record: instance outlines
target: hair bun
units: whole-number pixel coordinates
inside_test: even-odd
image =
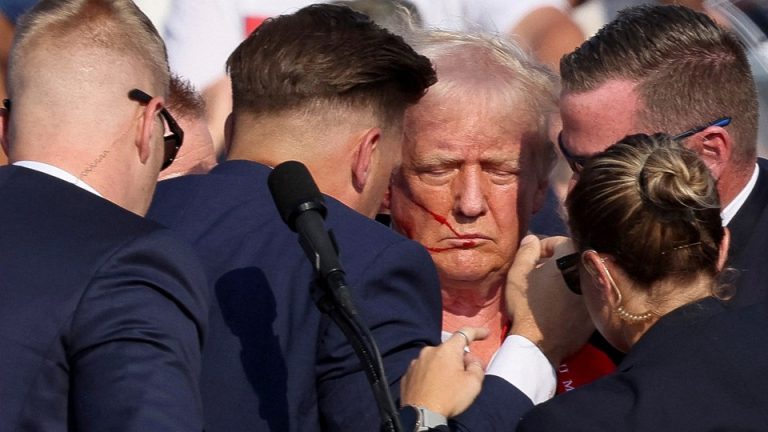
[[[654,149],[647,157],[639,174],[638,183],[641,195],[649,209],[659,212],[666,217],[681,218],[687,220],[694,218],[694,211],[699,210],[718,207],[719,203],[711,198],[718,195],[712,191],[717,187],[706,166],[699,159],[697,154],[680,146],[665,146]],[[658,134],[653,137],[662,139],[663,135]]]

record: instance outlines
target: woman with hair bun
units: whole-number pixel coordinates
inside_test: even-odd
[[[580,290],[595,326],[613,346],[628,353],[615,373],[539,405],[522,419],[518,431],[639,431],[768,430],[768,308],[765,303],[741,309],[728,309],[722,276],[728,248],[728,233],[720,221],[720,205],[715,182],[699,157],[666,134],[630,136],[589,160],[566,202],[572,236],[580,258]]]

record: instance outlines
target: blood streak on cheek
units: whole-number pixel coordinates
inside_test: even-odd
[[[412,200],[414,204],[432,216],[433,219],[440,224],[446,226],[458,239],[468,238],[468,236],[459,233],[450,223],[446,218],[432,211],[425,206]],[[441,248],[431,247],[427,247],[427,250],[431,252],[438,253],[444,252],[456,249],[468,249],[476,246],[476,241],[469,240],[456,247]],[[409,234],[408,238],[412,238]]]
[[[447,220],[446,218],[432,211],[423,205],[414,201],[413,202],[414,204],[432,216],[433,219],[440,224],[445,226],[455,235],[461,239],[461,236],[455,229]]]

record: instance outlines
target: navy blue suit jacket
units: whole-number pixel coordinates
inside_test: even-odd
[[[759,173],[756,185],[745,202],[727,226],[731,233],[728,266],[738,270],[734,294],[729,304],[738,307],[754,304],[768,298],[768,241],[768,160],[760,158],[758,162]]]
[[[203,260],[214,300],[210,318],[210,335],[204,351],[202,381],[205,425],[208,432],[263,431],[310,431],[317,430],[348,431],[377,430],[380,419],[369,385],[353,350],[339,328],[317,310],[309,294],[314,274],[294,234],[280,219],[267,187],[268,167],[249,161],[228,161],[203,176],[190,176],[160,182],[149,216],[175,230],[192,243]],[[369,326],[381,352],[393,395],[399,396],[399,380],[422,347],[439,343],[441,323],[441,300],[437,275],[428,253],[418,244],[361,215],[330,197],[325,197],[328,209],[327,226],[334,231],[352,295],[363,322]]]
[[[201,343],[207,312],[203,275],[191,250],[170,236],[168,230],[60,179],[22,167],[7,166],[0,169],[0,431],[160,431],[200,431],[202,426],[201,402],[198,391]]]
[[[737,310],[725,308],[721,301],[709,298],[678,309],[662,317],[633,347],[614,374],[556,397],[530,411],[520,423],[518,431],[732,431],[763,431],[768,430],[768,335],[768,304],[760,303]]]

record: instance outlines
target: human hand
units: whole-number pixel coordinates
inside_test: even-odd
[[[535,236],[529,235],[524,238],[508,273],[505,295],[507,312],[512,323],[509,334],[515,334],[525,337],[535,343],[554,366],[559,365],[563,359],[579,350],[586,342],[595,329],[586,309],[582,296],[572,293],[566,286],[562,276],[555,264],[555,257],[560,257],[576,251],[572,243],[567,237],[551,237],[541,240]]]
[[[401,383],[401,404],[423,407],[449,418],[459,414],[468,408],[480,391],[484,374],[480,360],[472,354],[463,349],[473,341],[483,339],[489,335],[488,329],[482,328],[463,327],[438,347],[424,347],[420,353],[418,359],[413,360]]]

